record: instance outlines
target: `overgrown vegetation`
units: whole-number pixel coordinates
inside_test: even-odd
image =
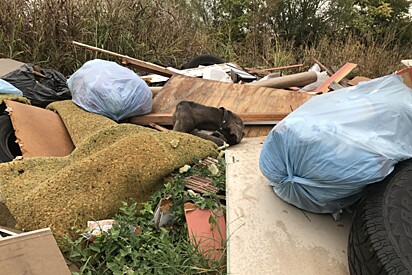
[[[212,194],[201,195],[184,189],[184,178],[194,174],[211,179],[216,187],[224,193],[225,187],[225,167],[223,158],[215,165],[218,169],[216,175],[209,170],[207,165],[197,164],[185,174],[175,173],[165,180],[164,189],[154,194],[148,202],[143,204],[138,212],[136,204],[130,205],[125,204],[121,207],[118,215],[114,218],[117,223],[108,232],[95,237],[92,242],[82,236],[75,240],[67,239],[70,249],[67,253],[68,259],[77,265],[80,269],[80,274],[203,274],[226,274],[226,257],[224,252],[220,259],[212,260],[200,252],[198,246],[190,243],[184,214],[183,203],[190,200],[203,209],[210,209],[222,207],[220,200]],[[173,199],[172,213],[174,218],[172,224],[165,227],[157,228],[153,220],[155,209],[158,203],[166,194]]]
[[[94,58],[111,59],[111,57],[71,46],[70,41],[74,40],[148,61],[179,68],[192,57],[199,54],[211,53],[244,66],[260,68],[307,62],[306,70],[311,64],[310,56],[314,55],[328,66],[342,66],[346,61],[359,64],[358,74],[371,77],[376,77],[390,73],[399,68],[399,60],[412,57],[412,50],[407,44],[412,38],[412,23],[408,10],[411,4],[410,0],[387,0],[383,1],[343,0],[334,1],[318,0],[181,0],[65,0],[0,0],[0,57],[12,58],[25,62],[30,62],[55,69],[69,75],[86,61]]]

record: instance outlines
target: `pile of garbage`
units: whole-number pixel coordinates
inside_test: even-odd
[[[58,239],[71,233],[71,228],[75,225],[82,226],[90,219],[102,219],[113,216],[123,201],[145,201],[160,185],[161,180],[172,171],[192,161],[194,157],[201,158],[217,154],[216,146],[212,143],[187,134],[172,132],[160,132],[140,126],[127,124],[118,124],[102,116],[87,112],[74,105],[70,100],[52,103],[49,107],[59,113],[73,139],[76,148],[68,157],[48,157],[26,158],[2,164],[0,168],[0,193],[5,204],[15,218],[17,227],[27,231],[49,226]]]
[[[412,156],[412,142],[405,131],[412,126],[412,96],[405,83],[410,85],[410,79],[400,73],[373,80],[362,77],[346,79],[358,65],[348,62],[339,70],[331,71],[314,58],[314,64],[308,71],[289,75],[279,73],[282,69],[301,68],[303,64],[259,70],[240,67],[232,62],[179,70],[112,53],[123,60],[121,64],[153,74],[140,76],[129,69],[110,61],[94,60],[87,62],[67,80],[58,72],[26,64],[0,78],[0,91],[4,98],[26,102],[58,113],[76,149],[66,157],[23,157],[0,165],[0,202],[10,211],[18,227],[27,230],[50,226],[57,237],[69,234],[74,222],[85,224],[86,220],[107,218],[114,213],[122,201],[144,201],[158,186],[158,182],[173,170],[191,162],[195,158],[202,158],[217,154],[217,146],[211,142],[191,135],[170,130],[174,123],[173,111],[180,101],[189,100],[220,109],[216,132],[227,126],[227,136],[234,135],[227,124],[227,114],[233,112],[238,119],[232,121],[243,129],[243,123],[259,129],[258,134],[269,135],[261,152],[260,165],[261,171],[270,181],[277,195],[286,201],[308,211],[319,213],[333,213],[337,219],[340,211],[355,202],[366,185],[381,180],[391,172],[395,164]],[[228,93],[220,93],[219,107],[207,90],[216,91],[216,87]],[[75,45],[96,51],[103,50],[73,41]],[[276,110],[270,105],[280,102],[283,112]],[[259,105],[254,98],[261,97],[265,104]],[[201,117],[210,119],[212,115],[202,113]],[[6,116],[13,110],[3,107]],[[234,90],[239,97],[234,96],[228,90]],[[149,125],[154,129],[133,124]],[[21,147],[25,145],[17,136]]]

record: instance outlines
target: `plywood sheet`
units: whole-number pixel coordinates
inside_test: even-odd
[[[16,70],[21,67],[20,66],[24,65],[24,63],[11,59],[3,58],[1,59],[0,60],[0,77],[1,77],[15,70]]]
[[[64,274],[70,275],[70,272],[51,232],[49,228],[29,232],[7,237],[0,240],[0,266],[1,274],[41,274],[45,275]]]
[[[281,200],[275,193],[269,182],[259,170],[259,157],[265,137],[245,138],[240,144],[228,148],[225,153],[226,165],[226,202],[227,210],[228,262],[228,274],[240,274],[323,275],[348,275],[347,247],[349,231],[351,226],[351,213],[343,212],[341,220],[335,221],[330,214],[316,214],[301,210]]]
[[[313,95],[305,93],[284,90],[271,88],[222,82],[182,76],[181,75],[172,77],[156,96],[153,101],[153,106],[152,113],[157,114],[167,114],[172,115],[177,104],[183,100],[190,100],[204,105],[218,107],[224,107],[236,113],[251,114],[261,113],[281,114],[285,116],[311,98]],[[248,126],[246,133],[248,137],[266,135],[272,127],[264,126]],[[139,123],[137,120],[132,123]],[[272,120],[269,124],[273,124]]]
[[[193,78],[182,76],[173,76],[153,100],[153,113],[173,113],[177,103],[183,100],[190,100],[205,105],[219,107],[224,107],[236,113],[288,113],[297,108],[303,103],[313,96],[309,94],[283,90],[263,87],[256,87],[249,85],[245,85]]]
[[[18,102],[5,100],[5,103],[8,109],[15,132],[16,137],[20,145],[20,148],[24,157],[47,156],[54,156],[56,157],[69,155],[73,151],[74,146],[65,126],[60,117],[57,113],[37,107],[24,104]]]

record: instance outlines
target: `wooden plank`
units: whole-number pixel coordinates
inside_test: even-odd
[[[357,67],[357,64],[351,63],[347,63],[342,67],[327,80],[319,87],[313,92],[320,92],[325,93],[329,91],[329,87],[333,81],[338,82],[340,81],[351,72],[351,71]]]
[[[410,88],[412,89],[412,67],[408,67],[396,73],[399,75],[403,78],[403,82]]]
[[[194,78],[179,75],[172,77],[154,99],[153,104],[152,113],[167,114],[173,114],[177,103],[184,100],[190,100],[204,105],[218,107],[224,107],[237,114],[242,113],[263,113],[288,114],[314,96],[306,93],[289,91],[278,89],[231,83],[226,83],[217,81]]]
[[[343,88],[343,86],[338,83],[334,81],[330,84],[330,85],[329,87],[333,90],[335,91]]]
[[[49,228],[47,228],[2,238],[0,241],[0,266],[1,274],[42,274],[46,275],[63,274],[71,274]]]
[[[24,63],[11,59],[1,58],[0,61],[0,77],[4,76],[11,72],[20,68]]]
[[[149,123],[149,127],[150,126],[155,129],[162,132],[166,132],[170,130],[168,129],[156,124],[157,123]]]
[[[294,68],[301,67],[305,64],[294,64],[296,65],[291,65],[278,67],[265,69],[262,69],[262,71],[272,71],[276,70],[289,69]]]
[[[357,76],[355,77],[347,83],[349,84],[347,85],[353,86],[357,85],[360,82],[372,80],[370,78],[359,76]]]
[[[148,62],[147,62],[120,54],[107,50],[92,46],[78,42],[72,40],[72,44],[86,49],[103,53],[113,56],[118,57],[122,59],[123,64],[132,66],[144,71],[151,73],[155,73],[168,77],[178,74],[164,67]]]
[[[143,123],[159,123],[157,124],[171,123],[173,114],[176,106],[180,101],[187,100],[193,101],[204,105],[216,107],[224,107],[241,116],[241,118],[249,122],[258,121],[266,121],[271,124],[282,119],[292,111],[314,96],[310,94],[271,88],[222,82],[182,76],[178,75],[172,77],[160,91],[153,100],[152,114],[131,118],[129,122],[138,124]],[[265,136],[274,126],[249,126],[255,129],[245,129],[246,137],[259,136]],[[152,120],[154,116],[156,119]]]
[[[289,113],[235,113],[240,117],[244,123],[249,124],[253,124],[253,122],[258,122],[256,123],[262,124],[262,122],[267,122],[267,124],[271,124],[276,123],[286,117]],[[145,125],[149,125],[153,123],[158,123],[164,125],[172,125],[172,119],[173,113],[165,113],[167,114],[159,113],[153,113],[145,115],[133,117],[129,119],[129,123]]]

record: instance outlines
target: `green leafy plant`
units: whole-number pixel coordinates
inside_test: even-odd
[[[193,192],[184,188],[184,178],[193,174],[213,178],[213,183],[224,189],[224,160],[219,160],[218,165],[219,171],[218,175],[212,175],[205,165],[197,164],[186,174],[173,173],[165,181],[164,188],[152,195],[149,201],[141,205],[139,211],[137,204],[128,205],[124,203],[114,218],[116,222],[108,232],[103,232],[92,239],[88,239],[82,236],[75,240],[68,238],[66,240],[70,248],[66,253],[69,260],[78,266],[80,270],[77,274],[197,274],[201,273],[208,274],[226,274],[226,258],[213,260],[200,253],[198,245],[190,243],[185,220],[183,206],[184,202],[190,200],[195,203],[201,208],[213,208],[220,207],[219,199],[210,195],[203,196],[199,194],[192,196]],[[171,210],[174,217],[173,223],[165,228],[156,228],[153,219],[154,212],[159,200],[167,194],[173,198],[173,206]],[[212,218],[210,226],[215,226],[218,222]]]

